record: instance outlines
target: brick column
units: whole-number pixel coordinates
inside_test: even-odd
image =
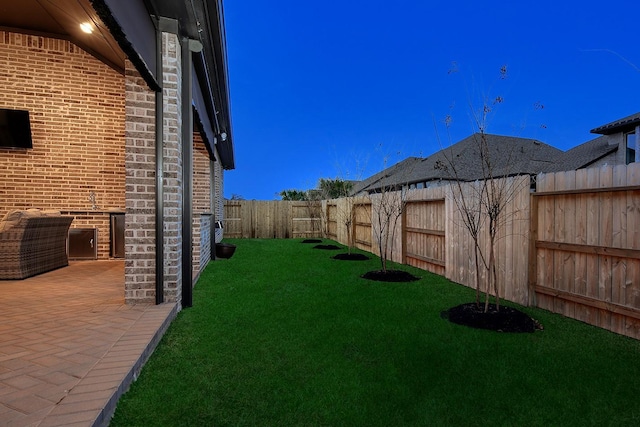
[[[126,304],[147,303],[154,303],[155,299],[155,93],[149,88],[132,64],[127,60],[125,67],[125,164],[126,171],[125,190],[126,215],[125,220],[125,297]]]
[[[182,79],[181,70],[181,48],[177,34],[162,33],[162,46],[164,102],[163,138],[164,150],[164,231],[165,235],[164,248],[165,253],[164,268],[164,293],[166,301],[181,302],[182,278],[182,207],[183,203],[182,186],[182,142],[181,83]]]

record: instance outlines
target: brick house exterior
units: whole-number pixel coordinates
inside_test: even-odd
[[[190,290],[212,255],[211,245],[222,238],[221,230],[214,230],[214,220],[221,219],[224,170],[234,168],[227,89],[224,37],[199,41],[192,38],[194,22],[166,13],[175,6],[163,1],[133,2],[120,6],[123,2],[82,0],[90,9],[90,17],[107,37],[113,34],[110,50],[118,42],[122,64],[116,64],[98,51],[81,47],[83,43],[66,40],[33,29],[0,31],[0,108],[30,111],[33,148],[28,150],[0,149],[0,218],[13,209],[54,209],[75,217],[71,228],[97,228],[97,258],[110,259],[110,222],[112,215],[125,215],[125,248],[124,297],[129,304],[171,301],[191,306]],[[150,21],[156,29],[144,40],[157,46],[155,50],[136,49],[145,44],[128,35],[126,21]],[[222,26],[221,7],[215,2],[215,12],[209,20],[197,20],[197,25],[216,35]],[[212,11],[208,1],[184,2],[196,12]],[[214,76],[207,73],[207,62],[219,59]],[[212,92],[202,91],[200,87],[210,87]],[[217,116],[210,111],[223,112]]]

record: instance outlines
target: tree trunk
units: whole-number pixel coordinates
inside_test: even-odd
[[[478,240],[474,238],[474,247],[475,261],[476,279],[475,277],[476,283],[476,304],[479,308],[480,302],[480,276],[479,278],[480,273],[479,256]]]

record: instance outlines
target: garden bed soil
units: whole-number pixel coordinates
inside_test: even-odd
[[[397,270],[387,270],[386,272],[381,270],[375,271],[369,271],[360,277],[370,280],[386,282],[409,282],[421,279],[405,271]]]
[[[500,306],[498,311],[495,304],[489,304],[489,309],[485,314],[484,309],[484,304],[468,303],[453,307],[441,313],[441,317],[454,323],[474,328],[491,330],[499,332],[522,333],[531,333],[542,329],[542,326],[534,319],[517,309],[506,306]]]
[[[362,261],[368,260],[371,259],[367,256],[363,254],[355,253],[350,254],[348,253],[342,253],[334,256],[333,259],[341,260]]]
[[[306,239],[301,242],[302,243],[308,244],[313,243],[322,243],[322,240],[318,239]]]
[[[329,250],[338,250],[343,249],[335,245],[317,245],[313,247],[314,249]]]

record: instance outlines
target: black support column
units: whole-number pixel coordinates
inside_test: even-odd
[[[193,232],[192,228],[193,214],[193,202],[192,197],[193,189],[193,89],[193,64],[191,51],[200,51],[203,47],[199,42],[183,37],[181,38],[182,84],[182,172],[183,184],[182,235],[182,307],[191,307],[193,303],[192,291],[193,285]]]

